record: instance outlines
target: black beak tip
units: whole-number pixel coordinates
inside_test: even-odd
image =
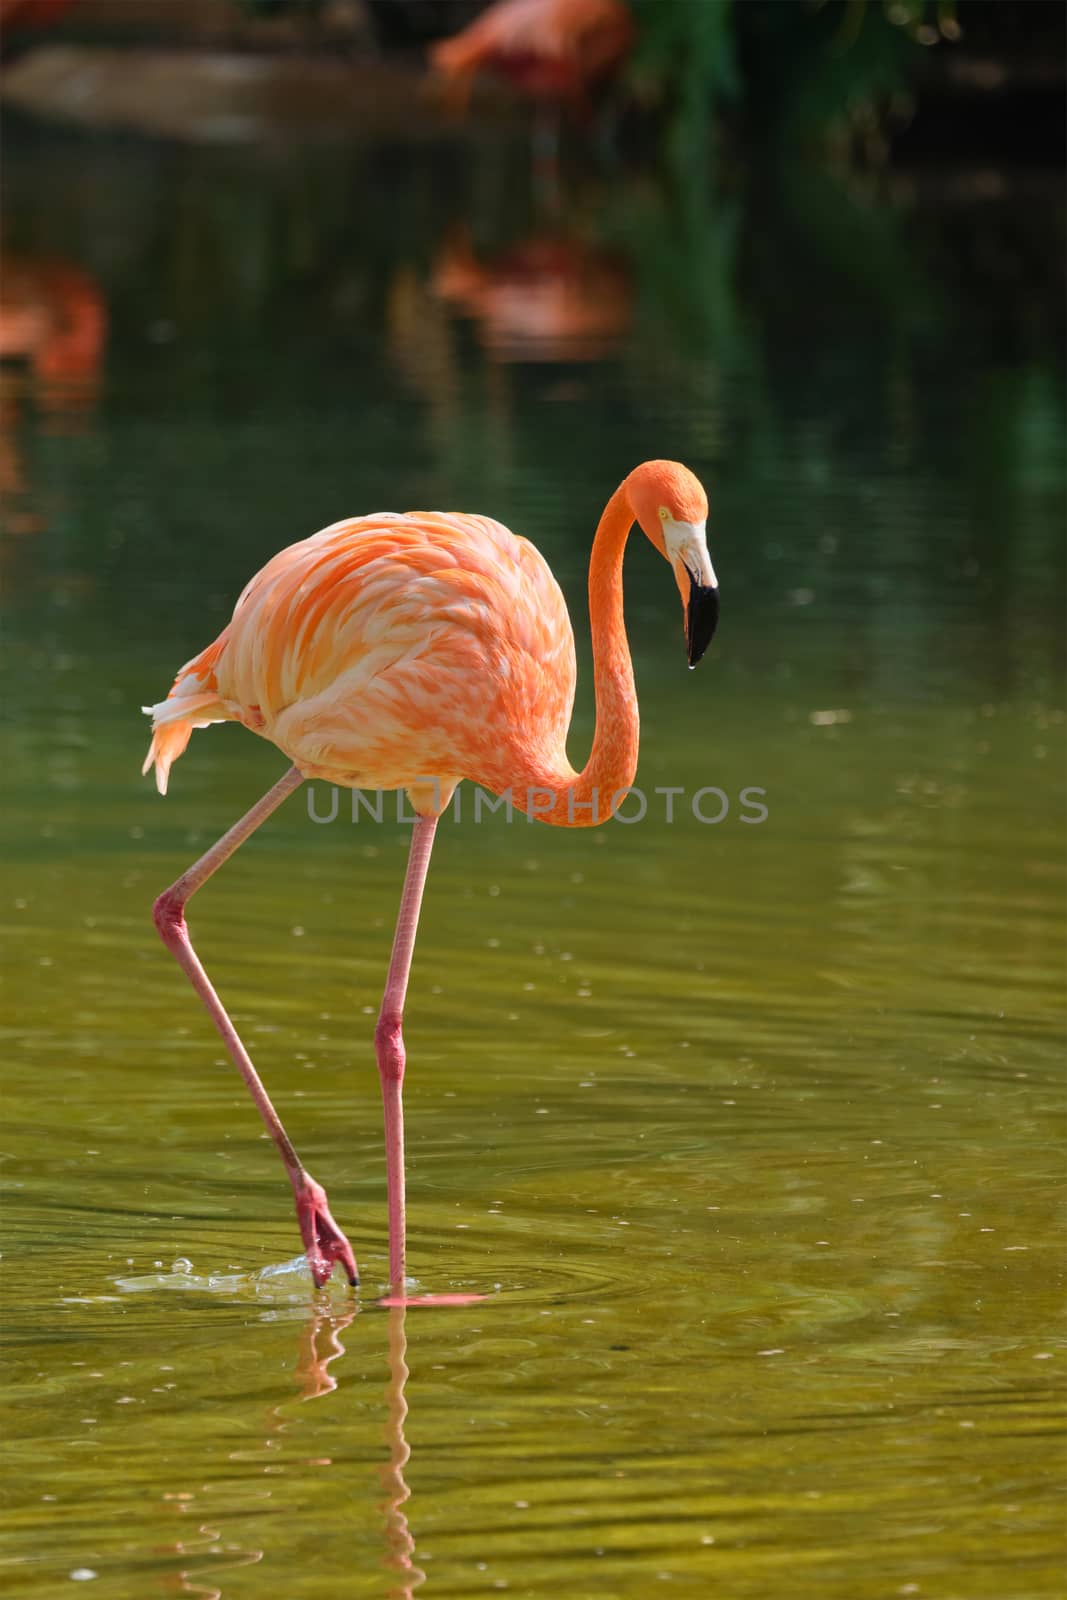
[[[716,586],[704,587],[691,578],[689,599],[686,609],[686,630],[688,663],[691,670],[703,657],[715,633],[719,617],[719,592]]]

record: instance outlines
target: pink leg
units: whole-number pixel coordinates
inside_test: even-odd
[[[359,1281],[353,1250],[330,1214],[325,1191],[303,1168],[251,1060],[190,942],[183,910],[189,899],[259,826],[304,781],[301,772],[294,766],[261,800],[167,890],[154,902],[154,921],[163,940],[186,973],[205,1006],[245,1082],[271,1136],[279,1150],[292,1185],[301,1232],[314,1282],[321,1287],[329,1278],[335,1261],[341,1262],[352,1285]]]
[[[419,816],[414,825],[408,863],[385,990],[375,1033],[375,1045],[384,1103],[389,1221],[389,1275],[392,1294],[404,1295],[406,1242],[404,1148],[402,1088],[406,1056],[402,1032],[402,1018],[422,898],[438,817]]]

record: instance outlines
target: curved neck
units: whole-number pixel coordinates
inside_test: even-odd
[[[632,785],[637,765],[639,738],[639,718],[631,661],[624,623],[622,570],[625,546],[634,517],[624,483],[613,494],[601,516],[591,554],[588,585],[594,668],[596,724],[591,756],[579,775],[563,760],[559,770],[539,775],[537,781],[555,797],[549,809],[536,808],[537,817],[556,826],[592,826],[610,817],[614,795]]]

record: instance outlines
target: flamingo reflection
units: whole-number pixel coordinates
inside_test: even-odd
[[[3,255],[0,259],[0,360],[15,371],[5,373],[5,391],[0,407],[0,502],[3,506],[5,530],[14,535],[41,531],[47,522],[25,467],[19,437],[24,403],[34,407],[52,433],[76,433],[83,429],[97,402],[107,334],[107,314],[104,299],[92,279],[79,268],[60,260]]]
[[[389,1600],[411,1600],[415,1589],[425,1581],[426,1573],[415,1564],[415,1541],[403,1509],[411,1494],[403,1472],[410,1457],[410,1448],[406,1441],[404,1426],[409,1411],[404,1390],[410,1372],[406,1362],[405,1306],[401,1305],[389,1309],[389,1380],[387,1385],[388,1415],[385,1436],[390,1455],[389,1463],[379,1470],[387,1496],[382,1505],[388,1551],[383,1565],[397,1573],[397,1581],[388,1591]]]
[[[215,1575],[257,1564],[263,1559],[264,1551],[255,1549],[242,1551],[231,1546],[221,1547],[221,1529],[201,1521],[191,1535],[161,1547],[162,1553],[176,1555],[189,1561],[190,1565],[161,1576],[160,1587],[161,1593],[193,1596],[200,1600],[224,1600],[224,1591],[215,1583]],[[178,1512],[187,1514],[193,1510],[194,1497],[190,1494],[165,1496],[165,1500],[177,1502]],[[191,1562],[201,1562],[202,1566],[193,1566]]]
[[[188,1561],[180,1570],[166,1574],[161,1581],[162,1592],[197,1596],[199,1600],[224,1600],[224,1592],[214,1581],[215,1575],[262,1561],[265,1552],[257,1549],[242,1550],[221,1543],[221,1528],[199,1520],[193,1533],[162,1548],[166,1552]],[[355,1307],[336,1312],[314,1309],[300,1330],[293,1374],[300,1402],[322,1397],[338,1389],[338,1379],[329,1371],[332,1364],[346,1352],[340,1336],[358,1314]],[[269,1407],[267,1415],[267,1436],[262,1440],[265,1453],[278,1450],[280,1437],[292,1424],[287,1402]],[[164,1497],[181,1516],[202,1516],[202,1509],[194,1492],[168,1493]],[[236,1459],[245,1459],[244,1451],[236,1453]]]
[[[80,269],[64,261],[6,256],[0,258],[0,360],[27,360],[39,384],[95,395],[107,330],[107,315],[104,300],[93,280]]]
[[[485,346],[498,361],[596,361],[607,355],[625,334],[630,324],[632,293],[627,269],[609,253],[581,240],[558,235],[533,236],[488,264],[477,258],[466,234],[457,234],[446,244],[436,264],[432,286],[435,294],[455,309],[477,321]]]
[[[399,1304],[388,1309],[389,1375],[386,1390],[388,1413],[384,1434],[390,1460],[378,1470],[387,1497],[381,1504],[385,1525],[386,1554],[382,1564],[398,1577],[387,1593],[390,1600],[411,1600],[414,1590],[425,1581],[426,1573],[415,1564],[415,1543],[404,1509],[411,1492],[403,1473],[411,1454],[403,1429],[409,1412],[404,1388],[409,1374],[406,1358],[405,1306]],[[332,1363],[346,1352],[339,1335],[351,1324],[357,1312],[353,1309],[339,1314],[313,1312],[301,1335],[296,1372],[302,1400],[317,1399],[337,1389],[338,1379],[328,1371]]]
[[[304,1401],[320,1398],[335,1391],[339,1380],[329,1372],[330,1365],[346,1352],[339,1335],[354,1321],[357,1311],[354,1307],[337,1312],[325,1312],[313,1310],[300,1335],[295,1373],[295,1377],[300,1389],[299,1400]]]
[[[405,1387],[409,1375],[404,1305],[388,1308],[388,1379],[386,1384],[387,1418],[383,1433],[389,1460],[378,1469],[386,1498],[378,1504],[384,1520],[385,1553],[381,1561],[389,1576],[386,1600],[411,1600],[427,1576],[416,1562],[415,1539],[409,1526],[405,1509],[411,1493],[404,1474],[411,1453],[404,1434],[408,1410]],[[197,1493],[166,1493],[169,1510],[195,1523],[187,1535],[162,1547],[162,1553],[176,1555],[182,1562],[181,1570],[161,1576],[161,1592],[196,1596],[200,1600],[224,1600],[225,1575],[233,1569],[259,1563],[266,1553],[258,1549],[242,1549],[224,1541],[222,1527],[204,1519],[204,1508]],[[314,1308],[299,1332],[293,1374],[300,1402],[320,1399],[338,1390],[339,1378],[331,1368],[346,1351],[341,1336],[356,1318],[359,1309],[329,1310]],[[274,1452],[294,1421],[288,1402],[269,1407],[266,1436],[262,1442],[264,1452]],[[441,1302],[465,1304],[470,1296],[441,1297]],[[246,1450],[234,1453],[234,1459],[247,1460]]]

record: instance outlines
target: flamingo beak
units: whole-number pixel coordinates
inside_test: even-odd
[[[719,599],[717,579],[707,547],[705,521],[693,522],[680,521],[663,515],[662,529],[663,551],[671,564],[684,609],[688,662],[691,669],[698,664],[712,640],[719,619]]]
[[[690,669],[694,668],[702,658],[715,633],[719,617],[719,593],[717,584],[705,585],[687,568],[689,579],[689,592],[685,610],[686,635],[688,662]]]

